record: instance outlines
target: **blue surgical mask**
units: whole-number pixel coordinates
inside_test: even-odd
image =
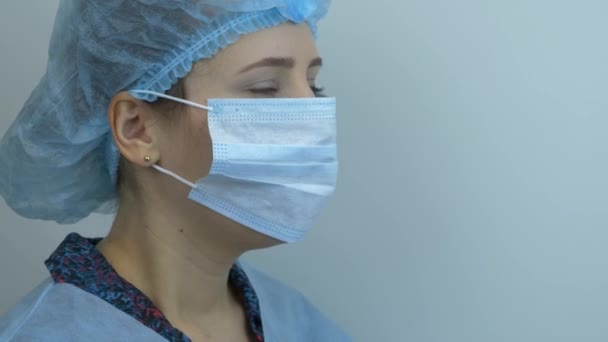
[[[193,183],[176,174],[157,165],[153,167],[192,188],[190,199],[256,231],[284,242],[295,242],[301,239],[310,228],[335,189],[338,167],[336,141],[336,104],[334,98],[276,99],[210,99],[207,106],[151,91],[133,90],[134,95],[151,94],[208,111],[208,123],[213,145],[213,160],[209,175]]]

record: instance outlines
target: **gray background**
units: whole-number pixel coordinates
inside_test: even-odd
[[[604,0],[551,1],[535,0],[409,0],[337,0],[322,28],[319,44],[327,63],[322,81],[339,100],[341,176],[338,193],[306,242],[251,254],[249,258],[269,272],[300,289],[360,341],[608,341],[608,239],[607,192],[608,60],[608,3]],[[1,1],[0,6],[0,104],[0,133],[6,129],[42,73],[57,0]],[[8,307],[46,275],[42,262],[70,230],[92,236],[105,234],[112,218],[95,216],[73,227],[23,220],[1,203],[0,208],[0,312]]]

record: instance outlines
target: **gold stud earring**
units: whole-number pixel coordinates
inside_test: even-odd
[[[145,162],[150,162],[151,161],[151,157],[147,156],[144,157]]]

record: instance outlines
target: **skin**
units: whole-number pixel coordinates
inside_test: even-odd
[[[119,210],[108,236],[97,246],[121,276],[133,284],[150,298],[161,310],[172,324],[195,341],[250,341],[242,305],[228,285],[228,276],[233,263],[246,251],[274,246],[280,242],[245,227],[188,199],[190,188],[151,168],[152,164],[157,164],[193,182],[207,175],[212,161],[211,139],[207,123],[207,111],[190,107],[178,107],[175,113],[160,113],[149,103],[132,98],[127,92],[120,92],[113,98],[107,112],[114,139],[124,159],[128,161],[132,182],[121,194]],[[210,98],[254,98],[267,97],[298,98],[315,97],[312,88],[320,68],[317,49],[308,25],[288,23],[244,36],[234,44],[224,49],[211,59],[196,63],[192,71],[184,80],[186,99],[203,104]],[[261,61],[265,65],[250,66]]]

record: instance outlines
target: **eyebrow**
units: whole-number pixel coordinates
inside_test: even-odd
[[[253,69],[263,67],[279,67],[291,69],[295,66],[295,59],[288,57],[269,57],[271,58],[266,58],[252,64],[246,67],[239,71],[239,74],[244,73]],[[323,61],[321,57],[317,57],[311,61],[308,68],[323,66]]]

